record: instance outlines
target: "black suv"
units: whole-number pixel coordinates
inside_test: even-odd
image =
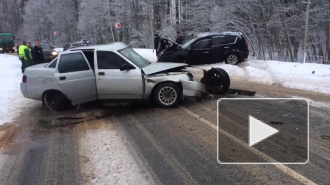
[[[241,32],[223,32],[219,33],[210,33],[200,34],[187,40],[186,42],[181,45],[176,47],[171,47],[175,49],[166,50],[159,55],[158,61],[163,62],[181,62],[191,64],[206,64],[219,62],[224,61],[228,64],[236,65],[241,61],[245,60],[249,54],[248,45],[243,36]]]

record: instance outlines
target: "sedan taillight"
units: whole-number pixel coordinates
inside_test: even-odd
[[[243,44],[247,47],[248,47],[248,43],[246,42]]]
[[[22,80],[23,83],[26,83],[27,81],[27,76],[25,75],[23,75]]]

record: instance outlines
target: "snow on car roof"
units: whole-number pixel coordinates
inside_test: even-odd
[[[232,35],[241,37],[242,35],[242,33],[240,32],[227,31],[223,32],[210,32],[200,33],[196,35],[199,37],[203,37],[213,35]]]
[[[64,52],[64,53],[67,52],[78,50],[84,50],[91,49],[102,50],[111,51],[115,51],[128,47],[128,45],[122,42],[115,42],[115,43],[99,45],[96,45],[84,46],[72,48]]]

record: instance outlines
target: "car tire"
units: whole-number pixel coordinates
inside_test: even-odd
[[[64,95],[63,93],[56,91],[49,91],[45,93],[44,98],[44,102],[47,107],[52,110],[60,111],[65,110],[68,104],[68,100]]]
[[[175,107],[180,103],[182,96],[182,92],[178,85],[174,83],[170,82],[166,82],[157,86],[154,91],[153,95],[153,99],[157,106],[159,107],[166,108],[170,108]]]
[[[226,64],[237,65],[239,62],[239,58],[237,54],[230,54],[226,57],[225,62]]]
[[[203,77],[201,80],[201,81],[205,86],[206,91],[212,94],[224,94],[229,90],[230,84],[230,78],[227,72],[224,70],[220,68],[213,68],[210,70],[205,72]]]

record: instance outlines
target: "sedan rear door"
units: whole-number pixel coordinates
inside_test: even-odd
[[[75,51],[70,53],[62,54],[59,58],[56,71],[55,72],[55,76],[59,86],[62,91],[66,96],[72,103],[74,105],[87,102],[92,101],[97,99],[96,86],[96,82],[94,73],[87,61],[86,57],[84,55],[81,51]]]

